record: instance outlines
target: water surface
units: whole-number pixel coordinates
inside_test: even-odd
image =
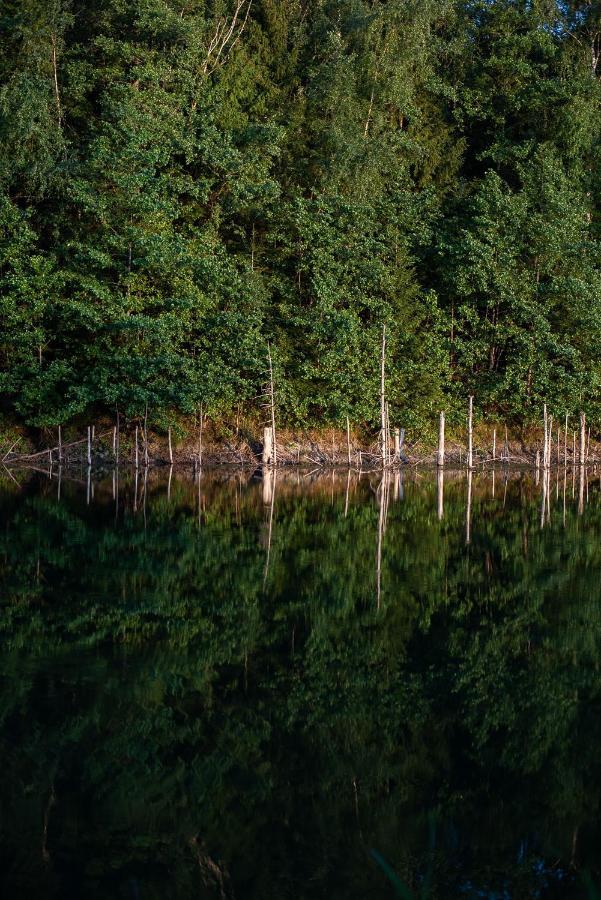
[[[231,473],[193,478],[160,472],[100,480],[15,473],[19,486],[6,475],[0,486],[0,626],[2,634],[0,712],[1,891],[7,897],[107,900],[338,898],[585,897],[587,879],[600,884],[601,498],[598,473],[562,471],[537,484],[532,473],[481,473],[411,474],[388,479],[302,472],[261,479]]]

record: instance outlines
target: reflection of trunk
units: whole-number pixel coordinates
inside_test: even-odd
[[[118,518],[119,508],[119,469],[115,467],[114,471],[115,483],[115,522]]]
[[[51,790],[44,814],[42,841],[42,858],[44,862],[50,862],[50,854],[47,847],[48,831],[50,812],[55,803],[56,798],[55,797],[54,786],[52,785]]]
[[[263,484],[263,501],[265,505],[269,505],[268,536],[267,543],[267,550],[264,574],[264,588],[268,579],[270,561],[272,538],[276,484],[276,471],[272,469],[268,469],[264,471]]]
[[[545,471],[543,471],[542,485],[541,506],[540,525],[541,529],[544,528],[546,518],[548,494],[548,473]]]
[[[577,855],[577,847],[579,831],[579,827],[580,826],[576,825],[573,831],[572,839],[572,843],[571,858],[570,864],[573,869],[576,865]]]
[[[582,515],[584,510],[584,497],[585,475],[585,467],[581,464],[579,472],[579,490],[578,513],[580,515]]]
[[[444,472],[442,468],[439,468],[437,474],[437,513],[439,521],[443,519],[444,509]],[[493,473],[493,479],[494,477],[494,471]]]
[[[471,469],[468,469],[467,478],[467,496],[466,519],[466,537],[465,542],[467,546],[471,543],[471,515],[472,493],[472,477],[473,477]]]
[[[202,881],[204,886],[212,891],[217,890],[220,900],[234,900],[234,894],[229,873],[223,863],[217,863],[208,853],[205,844],[195,836],[190,840],[190,844],[195,854],[201,874]]]
[[[377,590],[377,608],[379,611],[381,604],[381,580],[382,558],[382,550],[383,538],[386,526],[387,509],[389,492],[388,476],[386,472],[382,478],[379,489],[379,508],[378,531],[376,566]]]
[[[350,484],[351,472],[349,467],[347,475],[347,482],[346,489],[345,504],[344,517],[346,518],[348,514],[349,502],[349,496]]]

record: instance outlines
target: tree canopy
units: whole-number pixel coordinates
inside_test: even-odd
[[[377,420],[378,350],[383,324],[389,333],[390,404],[396,419],[410,425],[474,392],[486,414],[526,423],[538,415],[542,398],[560,413],[584,408],[593,420],[601,413],[600,77],[601,5],[593,0],[123,0],[4,0],[0,17],[0,393],[3,413],[30,425],[50,425],[117,408],[129,415],[190,413],[202,403],[217,416],[242,403],[252,411],[265,378],[268,341],[277,366],[279,412],[289,424],[373,423]]]

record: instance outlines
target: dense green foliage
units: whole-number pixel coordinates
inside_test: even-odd
[[[29,424],[48,425],[115,409],[137,417],[148,407],[155,422],[199,407],[224,415],[238,404],[255,411],[265,378],[267,343],[274,348],[280,421],[309,424],[376,421],[380,332],[387,323],[389,391],[393,419],[409,426],[432,417],[441,404],[452,411],[470,390],[485,413],[525,422],[537,417],[544,397],[557,415],[585,408],[593,420],[601,415],[600,79],[601,7],[595,0],[111,0],[2,0],[0,7],[0,388],[4,412]]]
[[[87,507],[84,488],[63,483],[59,502],[55,482],[2,495],[3,530],[0,536],[0,636],[2,643],[0,709],[2,893],[5,897],[128,898],[391,898],[395,895],[369,854],[375,847],[405,882],[418,887],[423,873],[432,867],[432,897],[583,897],[577,872],[588,866],[599,884],[601,637],[599,593],[601,507],[597,478],[582,517],[570,475],[552,487],[550,524],[539,528],[540,494],[528,477],[497,481],[494,499],[490,477],[474,478],[471,545],[465,548],[465,478],[446,483],[444,520],[436,518],[436,486],[431,480],[407,481],[402,502],[391,501],[382,548],[382,602],[376,602],[378,506],[366,480],[352,484],[347,505],[343,481],[332,495],[330,478],[304,494],[278,483],[266,566],[270,511],[253,485],[173,482],[169,502],[165,483],[150,482],[135,514],[132,483],[121,484],[117,512],[107,483]],[[429,853],[428,818],[436,829],[436,847]],[[214,863],[226,883],[222,894]]]

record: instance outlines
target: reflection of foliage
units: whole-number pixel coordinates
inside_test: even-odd
[[[599,590],[601,514],[594,495],[583,518],[568,504],[564,528],[560,511],[543,532],[538,528],[539,499],[525,479],[509,481],[505,509],[475,480],[472,543],[464,547],[464,482],[447,484],[444,521],[435,518],[435,486],[406,483],[404,502],[391,504],[384,541],[381,609],[374,602],[378,509],[365,482],[354,488],[346,517],[344,493],[277,491],[269,570],[265,579],[265,515],[256,487],[203,483],[200,490],[174,481],[170,504],[154,483],[134,515],[131,484],[122,486],[118,519],[102,488],[94,505],[86,508],[64,484],[61,504],[44,489],[6,498],[0,544],[0,626],[3,644],[0,732],[3,861],[10,894],[63,896],[67,882],[87,896],[183,897],[228,894],[247,897],[320,896],[358,898],[389,895],[383,873],[368,858],[372,846],[417,897],[430,867],[432,898],[511,885],[516,897],[570,882],[569,864],[595,866],[595,822],[599,801]],[[428,849],[429,809],[439,820],[436,849]],[[46,820],[48,864],[40,854]]]

